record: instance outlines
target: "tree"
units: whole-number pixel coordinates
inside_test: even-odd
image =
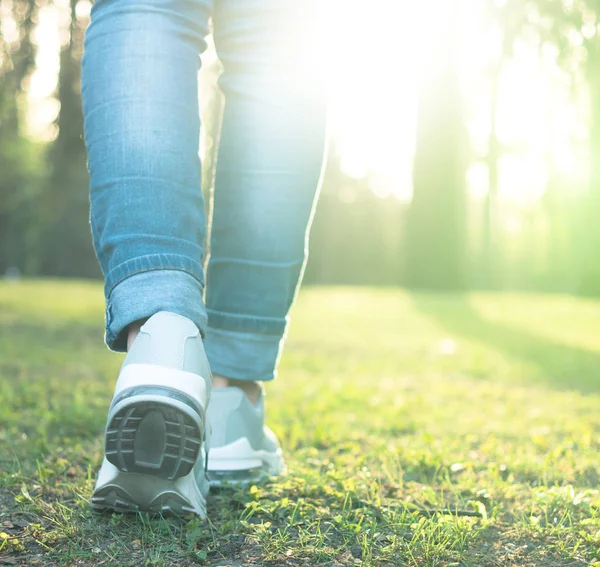
[[[522,12],[521,26],[534,26],[541,35],[542,40],[552,42],[558,46],[560,54],[559,63],[572,74],[582,69],[588,85],[590,105],[589,112],[590,119],[589,136],[589,184],[587,192],[580,201],[580,205],[575,224],[579,231],[574,248],[579,257],[577,291],[583,295],[600,296],[600,263],[598,259],[600,248],[600,224],[597,219],[600,208],[600,39],[598,32],[598,26],[600,19],[600,0],[582,0],[575,2],[564,0],[534,0],[528,4],[531,9]],[[577,56],[582,46],[586,52],[582,63]],[[514,5],[516,0],[510,0]]]
[[[35,270],[31,256],[25,253],[25,249],[31,242],[34,231],[31,221],[38,195],[38,183],[41,168],[38,149],[24,138],[22,132],[23,102],[26,83],[35,63],[36,46],[32,38],[38,11],[42,3],[31,0],[13,0],[7,9],[5,0],[1,0],[2,13],[9,15],[0,30],[0,230],[0,275],[13,265],[26,272]],[[3,32],[11,27],[19,31],[15,37],[9,37]]]
[[[417,127],[416,151],[413,174],[414,193],[407,220],[407,282],[410,287],[417,288],[461,289],[466,285],[465,266],[465,162],[463,154],[464,141],[457,55],[457,18],[458,0],[450,0],[443,3],[437,3],[436,8],[441,12],[436,15],[437,25],[428,39],[429,43],[427,56],[422,70]]]
[[[87,23],[77,16],[77,0],[70,0],[66,38],[61,51],[57,98],[60,104],[60,111],[57,118],[58,136],[49,149],[48,156],[50,172],[44,194],[45,213],[44,220],[43,263],[40,270],[45,274],[68,276],[87,277],[99,275],[99,270],[92,246],[89,223],[88,176],[86,166],[86,151],[83,138],[83,120],[80,83],[80,64],[83,47],[84,30]]]

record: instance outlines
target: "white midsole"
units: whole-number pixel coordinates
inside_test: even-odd
[[[197,374],[173,368],[150,364],[129,364],[122,368],[115,389],[115,396],[124,390],[135,387],[141,387],[145,386],[152,387],[158,386],[178,390],[195,400],[204,411],[207,405],[207,389],[205,380]]]
[[[254,449],[247,438],[242,437],[234,442],[224,446],[215,448],[210,448],[208,455],[208,471],[218,472],[225,471],[239,471],[260,468],[266,468],[269,474],[275,475],[280,473],[283,467],[283,462],[282,451],[279,447],[275,452]]]

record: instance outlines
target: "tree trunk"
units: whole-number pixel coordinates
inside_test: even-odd
[[[19,107],[19,100],[22,95],[24,80],[30,73],[35,63],[36,48],[33,37],[39,4],[31,0],[17,0],[12,3],[12,15],[20,32],[18,44],[7,44],[0,34],[0,201],[0,276],[10,267],[23,268],[23,253],[21,248],[25,237],[21,220],[26,214],[27,199],[24,189],[31,176],[28,168],[27,143],[21,136],[21,117]]]
[[[464,141],[457,57],[457,35],[458,1],[450,0],[437,8],[444,12],[438,19],[440,23],[438,30],[434,30],[429,45],[431,52],[422,71],[417,128],[416,150],[413,173],[414,194],[407,218],[407,282],[410,287],[419,288],[458,290],[465,288],[465,167],[462,150]]]
[[[600,77],[598,73],[600,62],[600,48],[598,37],[588,42],[587,56],[587,74],[590,91],[591,113],[589,136],[590,160],[590,174],[588,194],[582,200],[580,231],[581,246],[577,248],[582,251],[579,261],[579,282],[578,291],[580,295],[600,297],[600,224],[599,220],[600,210]]]
[[[83,119],[80,86],[80,62],[83,49],[84,24],[78,20],[76,13],[77,0],[70,0],[69,40],[61,50],[58,92],[57,97],[60,103],[60,112],[57,120],[58,134],[49,151],[49,161],[51,165],[51,172],[46,192],[44,241],[41,246],[44,250],[42,273],[63,276],[92,277],[100,274],[93,251],[89,225],[89,203],[85,145],[83,139]]]

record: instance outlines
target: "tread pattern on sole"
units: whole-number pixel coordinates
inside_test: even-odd
[[[121,409],[112,417],[107,427],[105,438],[105,454],[109,462],[122,472],[149,474],[163,479],[172,480],[185,476],[191,472],[198,458],[204,433],[195,421],[187,414],[173,406],[153,401],[135,401]]]
[[[95,511],[100,512],[112,511],[119,513],[145,513],[169,515],[183,515],[196,514],[204,517],[205,511],[196,510],[181,496],[173,492],[166,492],[158,496],[149,504],[145,506],[138,505],[127,491],[117,486],[109,485],[97,491],[92,498],[92,506]]]

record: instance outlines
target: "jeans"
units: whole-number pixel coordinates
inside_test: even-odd
[[[91,224],[96,252],[105,275],[106,317],[106,342],[112,350],[125,351],[128,325],[160,311],[172,311],[193,320],[202,333],[212,372],[239,381],[273,379],[291,308],[307,257],[307,236],[318,189],[325,144],[325,108],[323,90],[305,56],[314,24],[317,0],[97,0],[86,35],[82,74],[84,125],[90,174]],[[213,215],[210,234],[210,255],[204,275],[207,223],[200,184],[198,84],[198,69],[212,18],[215,46],[224,71],[218,81],[225,100],[215,174]]]

